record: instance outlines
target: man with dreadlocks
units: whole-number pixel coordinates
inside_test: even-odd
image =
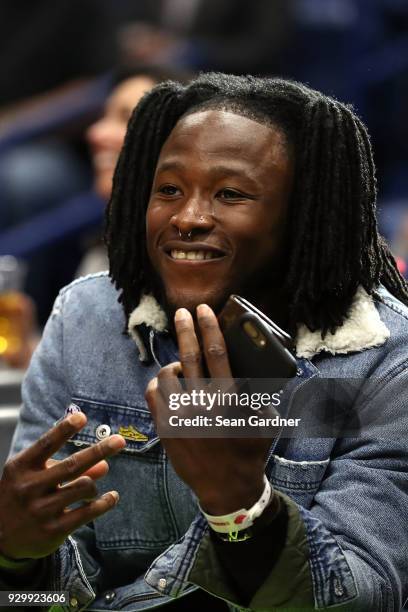
[[[408,595],[406,554],[408,503],[406,479],[408,450],[405,410],[408,384],[408,290],[388,249],[378,233],[375,215],[376,185],[372,151],[366,130],[351,108],[293,81],[205,73],[185,87],[171,81],[156,87],[142,99],[132,115],[114,179],[113,193],[107,212],[106,240],[111,271],[79,279],[61,292],[26,377],[23,392],[24,404],[0,486],[0,586],[68,590],[67,609],[143,610],[162,606],[170,610],[229,609],[271,610],[338,608],[357,612],[399,610]],[[154,423],[165,408],[164,384],[181,389],[180,372],[187,382],[204,377],[232,379],[228,357],[217,317],[231,292],[241,294],[294,335],[296,341],[297,375],[292,382],[293,392],[315,377],[376,379],[370,407],[395,425],[400,436],[293,438],[255,439],[158,438]],[[246,537],[224,538],[216,529],[217,522],[238,523],[248,510],[254,517],[253,524],[236,532]],[[95,481],[103,475],[104,495],[98,497]],[[361,393],[352,401],[357,414],[362,406]]]

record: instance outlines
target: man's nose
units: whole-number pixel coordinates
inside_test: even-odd
[[[176,227],[181,233],[188,234],[194,230],[205,232],[211,231],[215,224],[212,212],[211,204],[203,199],[194,198],[192,197],[172,216],[170,221],[172,225]]]

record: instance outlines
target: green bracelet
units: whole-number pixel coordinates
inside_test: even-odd
[[[245,541],[249,539],[254,535],[253,532],[252,527],[247,527],[249,528],[239,531],[230,532],[226,533],[214,532],[218,539],[224,542],[241,542]]]

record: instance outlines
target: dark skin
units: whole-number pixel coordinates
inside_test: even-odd
[[[294,164],[289,146],[281,129],[274,126],[267,126],[230,112],[211,110],[190,115],[180,120],[163,146],[158,162],[147,213],[147,243],[150,260],[160,280],[169,314],[175,313],[174,330],[179,347],[180,361],[163,367],[146,389],[146,399],[154,419],[167,410],[163,383],[174,392],[183,392],[177,375],[182,372],[190,388],[194,388],[196,379],[206,376],[231,380],[232,376],[224,340],[215,313],[219,311],[231,293],[239,293],[253,301],[269,315],[285,312],[285,304],[278,289],[271,291],[271,285],[266,283],[264,273],[268,269],[268,278],[279,278],[283,262],[285,225],[294,172]],[[210,514],[220,515],[253,505],[262,494],[265,463],[271,440],[259,439],[191,439],[165,438],[162,442],[176,471],[196,494],[202,507]],[[174,251],[201,249],[213,247],[214,258],[202,261],[179,259]]]
[[[273,315],[277,301],[274,293],[279,291],[284,263],[284,237],[288,205],[293,182],[294,166],[293,155],[282,130],[277,127],[264,125],[231,112],[210,110],[190,115],[179,121],[163,146],[158,161],[146,217],[147,247],[150,260],[163,293],[170,319],[178,307],[186,307],[192,314],[199,303],[207,303],[216,313],[233,291],[244,293],[268,313]],[[225,256],[207,261],[174,261],[167,252],[173,248],[182,249],[190,244],[213,247]],[[265,273],[269,281],[265,292]]]
[[[148,386],[145,396],[154,419],[165,408],[159,384],[165,379],[177,388],[180,383],[176,375],[182,371],[190,386],[201,376],[205,365],[212,378],[232,379],[223,337],[215,315],[232,292],[241,293],[281,323],[286,304],[279,297],[278,281],[282,268],[286,216],[293,181],[294,163],[283,132],[277,127],[269,127],[232,113],[220,111],[207,111],[188,116],[178,123],[163,146],[158,163],[147,214],[147,244],[152,265],[160,282],[169,318],[176,314],[174,332],[180,351],[180,361],[164,367]],[[14,559],[45,557],[55,551],[71,532],[113,508],[116,500],[110,492],[98,498],[95,481],[106,474],[108,465],[105,459],[119,452],[126,444],[121,435],[114,435],[61,461],[50,459],[68,440],[86,424],[86,415],[79,413],[65,419],[48,431],[33,445],[17,454],[7,462],[0,483],[0,553]],[[179,475],[197,495],[203,508],[213,514],[222,514],[252,505],[260,496],[265,462],[270,440],[254,439],[162,439],[169,457]],[[192,248],[209,249],[214,258],[203,261],[172,260],[171,251]],[[80,500],[88,503],[72,511],[66,507]]]
[[[34,444],[14,456],[6,463],[0,483],[0,553],[13,559],[31,558],[38,559],[53,553],[74,530],[113,508],[117,499],[109,492],[98,498],[95,480],[105,475],[109,468],[105,459],[119,452],[125,445],[125,440],[119,435],[114,435],[89,448],[80,451],[61,461],[52,460],[51,456],[55,453],[76,433],[86,424],[86,416],[81,412],[68,417],[43,434]],[[86,505],[76,509],[66,509],[69,505],[79,501],[89,501]]]

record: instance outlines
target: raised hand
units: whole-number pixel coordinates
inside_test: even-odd
[[[176,472],[188,484],[198,497],[201,506],[210,514],[219,515],[231,512],[243,507],[251,507],[259,498],[263,489],[263,476],[268,450],[271,444],[271,439],[251,438],[170,438],[161,439]],[[184,392],[177,374],[183,373],[187,390],[196,387],[195,381],[204,378],[204,362],[211,378],[222,379],[227,388],[232,388],[233,382],[225,341],[214,312],[206,305],[200,305],[197,309],[197,317],[202,343],[202,351],[196,335],[192,315],[185,309],[178,309],[175,316],[175,324],[179,348],[180,362],[171,363],[160,370],[157,377],[150,381],[145,394],[146,400],[156,424],[163,414],[168,414],[167,395],[168,390],[179,393]],[[188,409],[184,409],[183,415],[187,416]]]
[[[127,444],[121,435],[113,435],[95,445],[75,453],[60,461],[50,459],[67,441],[86,424],[86,416],[82,413],[76,413],[63,420],[45,433],[31,446],[17,454],[6,463],[0,483],[0,553],[13,559],[30,558],[41,558],[53,553],[74,530],[108,511],[115,505],[119,497],[116,491],[111,491],[97,498],[97,489],[94,481],[107,473],[109,467],[105,459],[115,454]],[[79,508],[71,509],[66,508],[72,503],[93,500]]]

